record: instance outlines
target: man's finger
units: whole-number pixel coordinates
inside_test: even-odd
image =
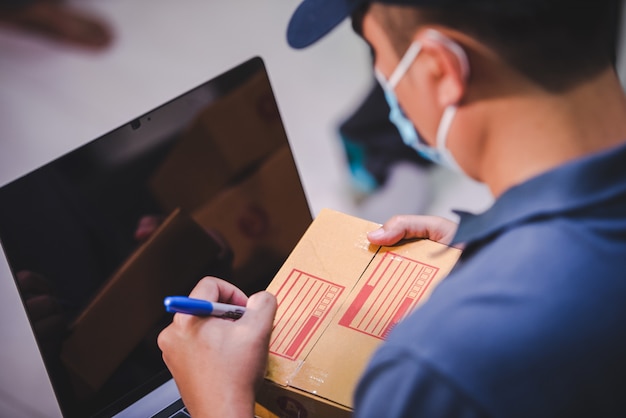
[[[432,216],[404,215],[400,215],[392,218],[377,230],[373,231],[368,234],[368,238],[373,244],[380,245],[394,245],[405,239],[426,238],[444,244],[449,244],[452,240],[456,231],[457,224],[444,218]]]

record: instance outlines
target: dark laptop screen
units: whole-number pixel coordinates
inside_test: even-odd
[[[310,223],[311,217],[262,59],[254,58],[0,189],[0,237],[64,416],[91,416],[126,395],[162,381],[168,377],[155,340],[159,332],[172,318],[162,307],[163,296],[187,293],[203,275],[216,275],[237,284],[249,294],[266,287]]]

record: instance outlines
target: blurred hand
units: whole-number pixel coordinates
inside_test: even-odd
[[[458,225],[454,222],[441,217],[431,216],[407,215],[399,215],[393,217],[385,223],[378,229],[368,233],[368,239],[372,244],[388,246],[396,244],[403,240],[407,239],[424,238],[447,245],[451,243],[457,229]]]
[[[0,24],[8,25],[19,30],[34,33],[58,41],[94,49],[98,49],[108,46],[112,40],[112,33],[107,24],[99,19],[71,9],[60,1],[52,0],[36,0],[23,6],[4,7],[0,0]]]
[[[143,242],[147,240],[158,228],[162,224],[166,217],[159,215],[143,215],[139,220],[137,224],[136,228],[134,232],[134,236],[135,240],[139,242]]]
[[[204,277],[190,294],[190,297],[233,304],[246,307],[246,312],[241,319],[234,321],[213,317],[202,318],[183,314],[175,314],[171,325],[164,329],[158,337],[158,344],[163,353],[163,358],[175,380],[184,402],[192,416],[205,417],[252,417],[254,409],[255,388],[264,375],[268,354],[269,341],[276,309],[276,301],[274,296],[266,292],[260,292],[248,298],[243,292],[228,282],[212,277]]]

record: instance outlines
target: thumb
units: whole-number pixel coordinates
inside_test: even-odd
[[[373,244],[377,245],[390,246],[395,244],[402,240],[405,236],[405,231],[391,226],[381,226],[381,227],[367,234],[368,240]]]
[[[433,216],[407,215],[399,215],[393,217],[389,220],[380,228],[367,234],[371,243],[378,245],[394,245],[404,239],[425,238],[448,245],[452,240],[457,228],[456,223],[441,217]]]
[[[266,291],[261,291],[249,297],[246,307],[246,312],[239,321],[254,324],[254,327],[259,329],[261,333],[265,332],[269,334],[272,330],[274,318],[277,308],[277,302],[274,295]]]

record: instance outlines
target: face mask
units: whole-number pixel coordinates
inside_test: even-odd
[[[436,142],[436,148],[430,146],[421,139],[413,123],[406,117],[401,109],[394,91],[398,83],[405,74],[421,50],[421,45],[417,40],[409,48],[388,80],[375,68],[375,76],[383,89],[386,100],[390,108],[389,119],[397,128],[405,144],[413,148],[424,157],[436,163],[457,171],[461,170],[446,145],[449,130],[457,109],[454,105],[448,106],[444,111],[437,131]],[[464,51],[455,43],[433,30],[429,30],[427,35],[446,45],[458,57],[463,75],[467,76],[469,65]]]

